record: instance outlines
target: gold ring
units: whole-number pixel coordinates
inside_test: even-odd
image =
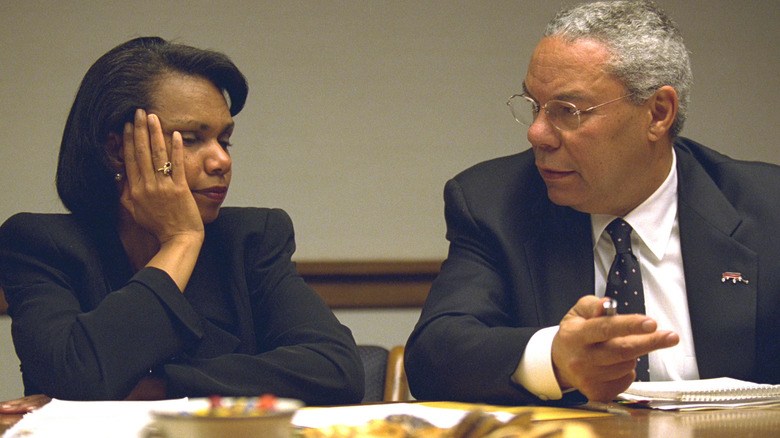
[[[169,160],[161,168],[157,169],[157,172],[162,172],[165,176],[170,176],[172,172],[172,164]]]

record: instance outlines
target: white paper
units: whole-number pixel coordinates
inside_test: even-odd
[[[688,410],[737,408],[761,405],[767,406],[780,404],[780,385],[761,384],[724,377],[720,378],[684,381],[635,382],[623,393],[618,396],[619,399],[639,402],[650,408],[664,410]]]
[[[714,391],[739,390],[748,389],[773,388],[773,385],[763,385],[751,382],[730,378],[722,378],[682,381],[635,382],[627,389],[625,394],[630,395],[654,399],[678,399],[686,394],[691,394]]]
[[[322,428],[337,425],[357,426],[362,425],[374,419],[382,419],[390,415],[397,415],[401,414],[410,415],[427,420],[433,425],[440,428],[449,428],[455,426],[468,412],[463,410],[428,407],[417,404],[399,403],[363,405],[327,408],[308,408],[297,411],[292,420],[293,426],[309,428]],[[501,421],[507,421],[514,415],[507,412],[492,413]]]
[[[25,415],[17,424],[3,434],[3,438],[61,438],[65,437],[94,438],[137,438],[142,437],[144,428],[151,420],[150,411],[155,410],[171,410],[186,409],[188,399],[180,399],[156,401],[107,401],[96,402],[53,400],[40,409]]]
[[[55,399],[42,408],[26,415],[15,425],[4,434],[2,438],[55,438],[69,437],[90,438],[139,438],[144,436],[144,429],[152,421],[150,411],[184,411],[190,408],[188,399],[181,399],[145,402],[137,401],[111,401],[93,402],[67,401]],[[362,425],[374,419],[383,419],[390,415],[410,415],[427,420],[436,427],[445,428],[454,427],[468,412],[458,409],[438,408],[406,403],[392,403],[390,404],[362,405],[322,408],[305,408],[297,411],[292,420],[293,426],[312,428],[321,428],[339,424],[354,426]],[[491,413],[502,421],[507,421],[514,415],[507,412]]]

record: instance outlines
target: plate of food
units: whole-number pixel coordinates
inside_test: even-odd
[[[440,418],[433,423],[420,416],[408,414],[394,414],[379,418],[372,419],[362,424],[335,424],[319,427],[296,427],[292,435],[297,438],[476,438],[595,438],[596,436],[587,424],[575,421],[555,422],[533,422],[533,411],[528,411],[513,415],[498,415],[477,409],[472,410],[461,412],[460,419],[453,425],[447,425]]]
[[[253,437],[276,438],[286,438],[290,437],[292,416],[305,405],[300,400],[281,398],[270,395],[263,395],[258,397],[224,397],[214,396],[207,398],[193,398],[188,400],[184,407],[167,410],[154,410],[150,413],[153,421],[146,429],[145,438],[246,438]]]

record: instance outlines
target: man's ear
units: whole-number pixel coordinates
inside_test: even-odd
[[[124,174],[125,167],[124,163],[123,140],[121,135],[115,132],[108,132],[106,140],[106,148],[109,159],[109,163],[111,167],[115,172]]]
[[[648,136],[651,141],[658,141],[667,136],[676,117],[679,104],[677,93],[671,86],[663,86],[657,90],[648,102],[651,119],[648,129]]]

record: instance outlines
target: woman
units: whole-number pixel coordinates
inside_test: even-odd
[[[290,259],[295,247],[291,220],[282,210],[251,208],[220,208],[231,179],[230,139],[236,115],[244,105],[248,88],[244,77],[227,56],[150,37],[133,39],[107,52],[87,71],[68,118],[61,145],[57,174],[57,191],[70,214],[17,214],[0,227],[0,281],[8,300],[15,348],[20,359],[26,395],[43,394],[50,397],[79,400],[148,399],[219,395],[252,396],[267,393],[300,399],[309,404],[338,404],[359,402],[363,395],[363,369],[351,334],[300,277]]]

